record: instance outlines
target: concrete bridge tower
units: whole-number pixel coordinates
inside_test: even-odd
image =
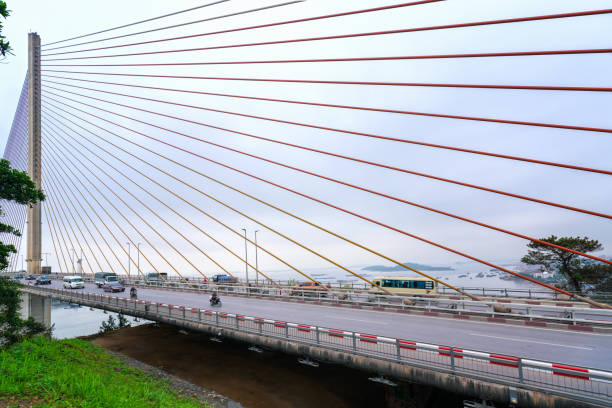
[[[28,166],[28,174],[35,184],[37,188],[41,189],[41,87],[40,64],[40,37],[35,33],[28,33],[28,40],[29,51],[28,56],[28,154],[27,158]],[[41,203],[39,202],[27,208],[27,274],[41,274]]]

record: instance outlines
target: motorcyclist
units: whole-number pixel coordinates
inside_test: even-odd
[[[213,291],[210,299],[210,303],[213,305],[214,305],[218,304],[220,300],[219,296],[218,296],[216,291]]]
[[[137,289],[134,287],[133,286],[130,290],[130,297],[132,298],[136,298],[137,296]]]

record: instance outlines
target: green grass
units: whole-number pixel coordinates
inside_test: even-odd
[[[58,340],[50,340],[39,337],[19,343],[0,352],[0,406],[10,406],[9,398],[25,400],[36,398],[45,402],[35,406],[40,407],[66,408],[73,407],[93,408],[140,407],[196,408],[207,407],[203,402],[179,396],[167,383],[156,379],[140,370],[129,367],[100,348],[80,339]]]

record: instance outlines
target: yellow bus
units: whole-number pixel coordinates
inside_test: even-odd
[[[438,286],[437,282],[427,278],[419,276],[381,276],[373,278],[372,282],[376,285],[369,290],[370,293],[382,293],[384,292],[377,287],[382,287],[392,293],[417,295],[418,294],[438,294]]]

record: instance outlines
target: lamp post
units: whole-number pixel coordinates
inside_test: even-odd
[[[258,230],[255,230],[254,232],[255,252],[255,260],[256,266],[255,264],[256,274],[256,284],[258,287],[258,277],[259,273],[258,262],[258,251],[257,238],[257,234]]]
[[[48,264],[48,255],[51,253],[43,253],[44,256],[45,254],[45,262],[46,266],[50,266]]]
[[[24,257],[25,256],[21,255],[21,261],[22,261],[21,263],[22,267],[21,269],[23,272],[24,268]]]
[[[139,274],[140,272],[139,261],[140,255],[140,251],[139,247],[141,244],[139,241],[137,244],[137,270]]]
[[[128,250],[128,278],[130,278],[131,273],[130,275],[131,260],[130,249],[131,247],[129,242],[127,242]]]
[[[74,248],[71,248],[71,261],[73,274],[76,274],[74,263],[74,257],[76,256],[76,252]]]
[[[245,228],[242,228],[243,232],[244,230],[245,248],[245,266],[246,282],[247,286],[249,285],[248,268],[248,259],[247,240],[247,232]]]

